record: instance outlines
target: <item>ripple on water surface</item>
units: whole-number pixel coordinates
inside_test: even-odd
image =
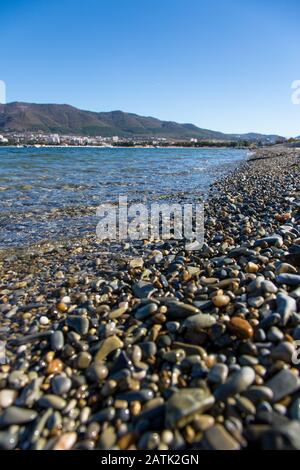
[[[151,202],[160,199],[194,201],[209,189],[209,185],[247,157],[247,150],[225,149],[132,149],[110,148],[47,148],[43,149],[25,148],[0,148],[0,247],[21,246],[41,240],[68,235],[72,229],[73,237],[96,229],[95,207],[102,203],[118,200],[119,195],[128,195],[128,203],[139,201]]]

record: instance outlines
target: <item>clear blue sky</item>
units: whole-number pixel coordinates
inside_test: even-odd
[[[144,115],[151,115],[163,119],[194,123],[198,126],[226,132],[243,132],[254,131],[292,135],[300,135],[300,107],[291,103],[291,82],[300,79],[300,0],[32,0],[0,0],[0,43],[1,47],[0,78],[7,83],[7,101],[15,101],[68,103],[86,110],[105,111],[119,109]]]

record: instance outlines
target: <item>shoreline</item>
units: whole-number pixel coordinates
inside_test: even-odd
[[[80,194],[80,183],[76,186],[78,178],[71,169],[71,179],[67,182],[62,181],[55,186],[62,195],[56,204],[54,191],[50,192],[50,199],[54,202],[42,211],[38,204],[31,205],[35,184],[32,180],[23,186],[20,181],[16,190],[16,198],[27,196],[26,225],[24,233],[14,232],[14,225],[23,224],[23,214],[20,207],[12,205],[10,212],[4,203],[4,209],[0,216],[0,226],[4,227],[0,239],[0,251],[4,251],[9,247],[22,247],[26,248],[35,243],[48,241],[54,238],[62,240],[71,236],[75,237],[75,231],[79,238],[90,231],[94,232],[97,223],[96,208],[102,203],[117,205],[118,197],[111,197],[108,191],[105,196],[89,199],[88,194]],[[245,150],[240,150],[236,152],[226,149],[224,153],[225,162],[223,162],[223,150],[176,151],[161,152],[154,150],[140,152],[136,150],[100,152],[106,158],[111,153],[113,157],[117,157],[120,153],[135,158],[135,152],[141,163],[137,164],[142,168],[144,159],[143,154],[154,158],[160,166],[161,157],[165,155],[172,167],[173,152],[175,159],[182,156],[184,161],[190,154],[194,157],[188,165],[196,168],[192,170],[193,188],[198,189],[199,196],[195,191],[191,191],[191,183],[178,173],[186,169],[183,163],[177,170],[170,171],[168,178],[173,179],[178,174],[182,181],[182,185],[170,183],[159,176],[156,193],[150,196],[144,192],[142,187],[130,194],[130,205],[140,202],[147,195],[147,203],[170,203],[192,198],[194,204],[207,194],[209,183],[230,172],[236,166],[247,159],[251,153]],[[95,187],[100,184],[98,175],[94,178],[86,180],[86,175],[82,190],[88,192],[90,187]],[[21,160],[26,165],[27,153],[31,163],[31,155],[36,154],[42,157],[45,152],[33,152],[20,150]],[[62,160],[68,165],[73,152],[63,149],[62,154]],[[64,189],[74,190],[73,200],[63,201]],[[213,168],[210,170],[193,162],[199,158],[207,159],[207,165]],[[0,189],[5,198],[6,192],[11,190],[11,183],[4,182]],[[79,152],[80,157],[94,155],[93,160],[99,153]],[[50,231],[38,225],[46,221]],[[82,162],[83,172],[85,164],[83,159]],[[122,186],[121,193],[127,189]],[[101,158],[97,165],[101,167]],[[111,157],[112,165],[116,166]],[[59,152],[56,156],[59,162]],[[6,233],[6,226],[10,227]],[[9,152],[4,153],[9,157]],[[147,183],[147,175],[144,179]],[[51,151],[50,155],[56,153]],[[57,223],[57,230],[54,229]],[[148,190],[145,186],[144,191]]]
[[[206,206],[205,243],[200,252],[185,253],[181,242],[175,241],[141,244],[128,251],[109,253],[109,244],[103,244],[104,254],[92,236],[71,242],[51,242],[15,253],[3,253],[0,259],[0,340],[6,340],[9,364],[0,366],[0,448],[41,449],[77,448],[82,449],[204,449],[283,448],[300,449],[300,392],[299,365],[293,362],[300,336],[300,219],[300,155],[298,149],[261,148],[225,177],[212,185],[210,199]],[[28,435],[21,432],[26,427]]]
[[[36,147],[34,143],[33,145],[24,146],[12,145],[0,146],[0,148],[23,148],[21,149],[27,148],[31,149],[56,148],[62,148],[66,149],[71,148],[78,148],[82,149],[84,148],[115,149],[159,149],[217,149],[230,149],[234,150],[249,149],[249,151],[253,151],[248,146],[244,147],[216,146],[172,146],[136,146],[138,145],[132,146],[110,146],[82,145],[66,145],[68,146],[60,145],[43,145]]]

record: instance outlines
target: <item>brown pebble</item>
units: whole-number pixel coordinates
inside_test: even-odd
[[[121,437],[118,441],[117,444],[121,450],[126,450],[132,445],[136,442],[137,438],[137,434],[133,432],[129,432]]]
[[[66,312],[68,310],[68,306],[65,303],[61,302],[57,304],[57,309],[62,313]]]
[[[130,405],[130,411],[133,416],[138,416],[140,414],[142,407],[140,402],[138,401],[133,401]]]
[[[54,359],[54,360],[50,362],[47,368],[47,375],[54,374],[56,374],[62,372],[64,364],[63,363],[60,359]]]
[[[193,422],[194,426],[197,431],[201,431],[201,432],[205,431],[209,428],[214,425],[215,421],[213,417],[212,416],[203,414],[204,415],[200,415],[196,416]]]
[[[239,317],[232,317],[230,321],[228,326],[231,331],[232,332],[237,336],[242,339],[247,339],[252,338],[253,334],[253,329],[249,322],[246,320]]]
[[[252,262],[248,262],[246,266],[246,272],[250,273],[254,273],[254,274],[258,272],[259,268],[260,267],[256,264]]]
[[[218,294],[212,298],[212,301],[216,307],[224,307],[228,305],[230,301],[230,297],[226,295],[222,294]]]
[[[291,218],[291,213],[285,213],[281,214],[277,214],[275,215],[275,219],[280,222],[285,222]]]
[[[77,439],[77,435],[76,432],[68,432],[70,433],[61,434],[63,435],[59,436],[55,443],[53,444],[52,449],[53,450],[70,450],[74,445]]]

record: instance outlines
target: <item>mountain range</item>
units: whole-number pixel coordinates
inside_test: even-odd
[[[258,141],[274,143],[283,137],[275,135],[267,135],[255,133],[241,134],[225,134],[221,132],[200,128],[192,124],[186,123],[182,124],[171,121],[164,121],[151,117],[146,117],[121,111],[101,112],[94,112],[82,110],[66,104],[39,104],[19,102],[14,102],[6,104],[0,104],[0,132],[18,131],[56,133],[62,134],[90,136],[100,135],[104,137],[110,137],[116,135],[130,139],[136,137],[153,138],[157,137],[180,140],[187,140],[194,138],[201,140],[239,140]]]

